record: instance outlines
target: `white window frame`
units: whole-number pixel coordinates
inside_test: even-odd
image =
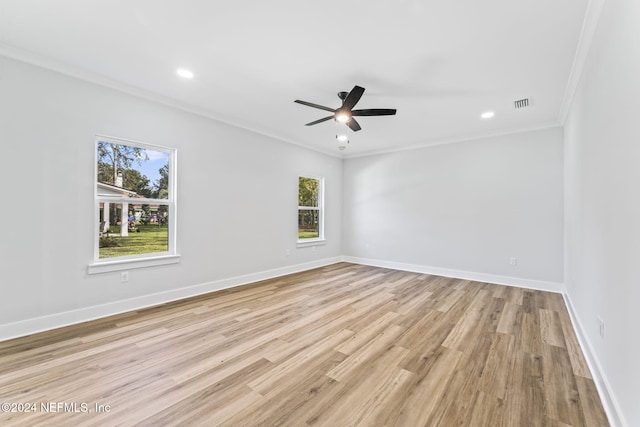
[[[179,263],[181,257],[177,252],[177,196],[176,192],[177,160],[177,149],[110,136],[96,135],[94,142],[94,173],[93,177],[94,185],[94,217],[93,226],[94,246],[93,260],[88,266],[88,274],[94,274]],[[120,197],[98,196],[97,180],[98,174],[98,142],[105,142],[164,152],[169,154],[168,199],[147,199]],[[157,204],[166,205],[168,210],[168,251],[162,252],[99,259],[99,207],[101,202],[140,204]]]
[[[300,174],[297,178],[297,184],[298,194],[296,194],[296,200],[299,200],[299,186],[300,178],[305,178],[318,180],[318,206],[316,207],[298,206],[296,222],[296,236],[298,236],[299,229],[298,228],[299,214],[300,210],[317,210],[319,213],[318,236],[317,238],[297,239],[297,247],[314,246],[325,243],[325,229],[324,225],[325,209],[324,191],[325,187],[325,178],[308,174]]]

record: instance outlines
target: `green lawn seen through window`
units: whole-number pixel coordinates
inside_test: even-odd
[[[317,230],[315,231],[299,231],[298,234],[298,239],[318,238],[319,236],[319,234]]]
[[[136,230],[130,230],[127,236],[123,237],[119,235],[120,225],[111,227],[111,233],[100,236],[99,258],[109,258],[130,255],[135,255],[155,253],[168,251],[168,226],[155,224],[140,224],[136,226]]]

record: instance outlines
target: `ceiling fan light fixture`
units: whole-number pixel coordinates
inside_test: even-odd
[[[190,72],[192,71],[185,69],[181,68],[176,71],[176,72],[178,76],[188,79],[192,79],[194,76],[193,72]]]
[[[351,115],[346,112],[342,111],[338,112],[337,112],[335,117],[338,122],[343,123],[347,123],[351,119]]]
[[[348,137],[346,135],[342,134],[338,135],[336,135],[336,139],[341,142],[344,142],[348,141]]]

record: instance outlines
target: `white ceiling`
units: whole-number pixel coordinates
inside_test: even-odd
[[[142,0],[0,0],[0,53],[176,105],[182,108],[284,140],[339,156],[352,156],[549,126],[557,123],[589,0],[383,0],[354,0],[311,2],[298,0],[174,1]],[[356,108],[397,108],[397,116],[357,118],[364,130],[355,133],[331,120],[308,128],[303,124],[325,116],[326,112],[293,103],[296,98],[336,108],[341,104],[336,92],[350,90],[356,84],[367,88]],[[351,138],[347,150],[338,152],[335,134],[340,128]],[[532,98],[533,107],[515,111],[512,101],[526,97]],[[188,68],[196,75],[192,81],[175,76],[178,67]],[[482,120],[479,115],[486,110],[496,111],[493,120]]]

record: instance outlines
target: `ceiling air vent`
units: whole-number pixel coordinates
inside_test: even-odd
[[[530,102],[529,98],[525,98],[521,99],[514,101],[514,105],[515,109],[517,109],[526,108],[530,106]]]

